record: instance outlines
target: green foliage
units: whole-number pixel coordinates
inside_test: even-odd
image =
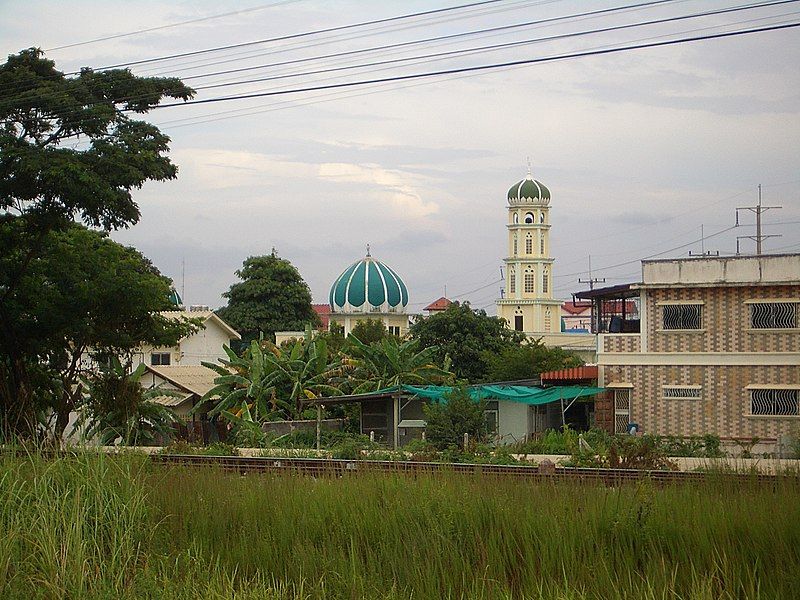
[[[377,319],[368,319],[364,320],[359,320],[353,328],[350,334],[364,344],[369,345],[380,342],[386,338],[389,334],[387,329],[381,320]]]
[[[219,442],[215,442],[207,446],[198,445],[182,440],[177,440],[161,448],[159,454],[172,455],[192,455],[215,456],[238,456],[239,452],[235,445]]]
[[[303,418],[304,402],[320,397],[340,395],[340,389],[330,382],[343,373],[341,366],[330,357],[325,340],[314,336],[308,329],[304,337],[288,347],[280,348],[265,340],[251,342],[249,347],[240,357],[227,347],[228,360],[220,360],[222,364],[202,363],[220,374],[215,380],[216,385],[202,397],[203,403],[195,407],[194,411],[205,410],[210,402],[209,416],[221,415],[232,425],[234,435],[243,430],[249,430],[249,435],[258,435],[262,421],[285,418],[294,419]]]
[[[295,267],[287,260],[273,255],[250,257],[245,260],[242,268],[236,271],[236,275],[242,281],[233,284],[223,296],[229,300],[227,306],[219,309],[217,313],[222,319],[241,334],[244,344],[259,338],[260,334],[273,339],[276,331],[304,331],[308,325],[316,327],[320,322],[318,316],[312,307],[310,290]]]
[[[499,354],[506,349],[516,347],[524,339],[523,335],[507,328],[503,319],[489,316],[482,310],[473,310],[468,302],[462,303],[455,302],[442,312],[431,316],[419,319],[411,327],[410,334],[412,338],[419,341],[421,349],[435,347],[437,363],[441,364],[449,357],[452,369],[458,379],[464,379],[473,383],[488,381],[488,366],[486,360],[487,354]]]
[[[0,456],[0,583],[4,598],[92,598],[188,600],[195,598],[254,600],[351,599],[380,600],[460,598],[474,600],[605,600],[673,598],[728,600],[743,598],[794,598],[800,583],[796,557],[800,531],[800,491],[796,479],[788,478],[765,485],[711,478],[705,483],[655,488],[647,482],[619,485],[536,482],[454,473],[370,474],[358,469],[353,476],[335,478],[211,471],[149,464],[143,456],[84,454],[53,459],[7,454]]]
[[[424,385],[433,384],[444,385],[451,382],[453,375],[448,369],[448,363],[445,358],[443,367],[436,363],[437,350],[434,346],[420,350],[420,343],[415,340],[400,341],[396,336],[388,336],[379,342],[368,345],[351,336],[341,363],[347,368],[347,383],[353,394],[369,392],[397,385]]]
[[[467,387],[456,387],[446,395],[443,402],[425,404],[423,408],[427,422],[426,433],[426,440],[439,450],[446,450],[452,447],[457,449],[463,447],[463,435],[468,433],[472,443],[481,443],[488,437],[488,427],[485,419],[484,412],[486,405],[484,401],[475,401],[471,399]]]
[[[575,355],[560,348],[548,348],[539,340],[527,339],[521,344],[508,346],[497,352],[484,351],[483,358],[487,365],[485,377],[487,381],[510,381],[535,378],[543,372],[583,365],[583,361]]]
[[[73,219],[79,217],[85,224],[110,230],[137,223],[140,212],[130,193],[148,181],[161,181],[175,178],[177,170],[167,156],[169,138],[151,124],[132,118],[135,113],[145,113],[166,97],[188,99],[195,93],[175,78],[141,78],[126,69],[98,72],[85,68],[76,76],[67,78],[35,47],[11,56],[0,68],[0,320],[0,424],[7,434],[31,437],[39,424],[37,417],[45,412],[41,399],[47,395],[69,405],[74,404],[74,371],[62,384],[62,394],[51,394],[52,386],[37,387],[37,370],[43,356],[50,361],[73,341],[60,334],[112,332],[120,320],[118,311],[130,310],[125,297],[135,301],[140,288],[125,282],[129,274],[116,279],[113,266],[107,268],[102,252],[108,251],[116,261],[134,260],[113,250],[110,241],[100,242],[74,226]],[[94,313],[86,298],[100,285],[109,285],[97,294],[99,303],[118,286],[130,293],[119,296],[120,307],[104,304],[104,313]],[[77,243],[68,248],[69,257],[58,254],[68,240],[52,236],[53,231],[86,241],[86,251]],[[118,333],[136,337],[138,326],[133,319]],[[63,308],[71,290],[77,292],[75,307]],[[63,429],[64,406],[57,409]],[[59,379],[51,369],[49,380]],[[34,326],[14,326],[25,321]]]
[[[172,434],[172,425],[178,420],[170,409],[152,401],[155,397],[177,395],[173,391],[156,388],[144,390],[139,382],[146,366],[141,363],[136,370],[129,374],[117,358],[113,356],[110,368],[83,380],[87,392],[78,408],[78,418],[72,432],[82,431],[82,437],[88,440],[96,439],[103,445],[114,445],[118,439],[122,445],[150,445],[169,439]]]

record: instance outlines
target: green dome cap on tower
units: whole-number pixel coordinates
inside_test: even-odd
[[[367,313],[372,312],[403,312],[408,303],[408,292],[403,280],[390,268],[369,255],[346,268],[332,285],[329,296],[331,310],[336,313],[347,312]]]
[[[551,198],[549,189],[542,183],[532,178],[530,172],[527,177],[510,188],[507,195],[508,202],[513,205],[530,203],[539,204],[547,204]]]

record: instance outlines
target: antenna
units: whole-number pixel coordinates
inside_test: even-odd
[[[185,257],[182,258],[181,269],[181,299],[185,305],[186,304],[185,287]]]
[[[590,290],[594,290],[594,283],[605,283],[606,279],[604,278],[600,279],[592,277],[591,256],[590,254],[588,257],[588,273],[589,277],[588,280],[578,279],[578,283],[586,283],[590,285]]]
[[[773,237],[783,237],[777,234],[767,235],[762,235],[762,230],[761,215],[769,209],[781,209],[783,206],[762,206],[762,185],[758,184],[758,205],[751,207],[736,207],[736,219],[735,226],[739,226],[739,210],[746,210],[752,212],[756,215],[756,235],[752,236],[737,236],[737,256],[740,252],[740,246],[739,241],[742,239],[750,239],[756,241],[756,255],[762,255],[762,240]]]
[[[700,225],[701,237],[700,241],[701,243],[701,254],[694,253],[690,250],[687,255],[696,257],[701,256],[705,257],[708,256],[719,256],[719,251],[706,251],[704,245],[704,225],[702,224]]]

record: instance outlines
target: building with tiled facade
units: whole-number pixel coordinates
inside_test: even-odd
[[[642,283],[582,292],[575,297],[591,300],[596,308],[592,325],[598,336],[598,385],[609,388],[603,397],[598,397],[595,409],[596,424],[615,432],[624,432],[634,423],[640,431],[655,434],[685,436],[715,434],[730,442],[757,439],[768,444],[800,428],[800,254],[792,254],[642,261]],[[637,303],[637,318],[607,312],[613,299],[619,307]]]

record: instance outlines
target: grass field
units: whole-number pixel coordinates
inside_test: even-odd
[[[323,480],[285,475],[238,475],[217,471],[154,467],[142,456],[106,456],[89,454],[66,459],[0,457],[0,598],[219,598],[252,599],[345,598],[579,598],[710,599],[749,598],[796,598],[800,589],[800,485],[726,485],[722,480],[701,485],[656,488],[645,483],[612,489],[596,485],[546,484],[454,475],[418,478],[379,475]]]

